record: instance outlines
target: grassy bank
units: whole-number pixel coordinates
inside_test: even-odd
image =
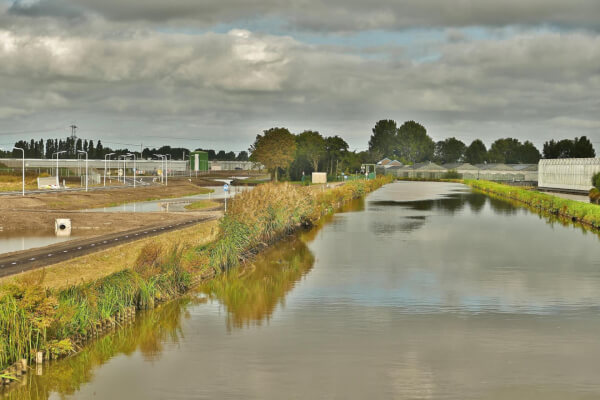
[[[38,350],[55,358],[76,351],[79,338],[88,337],[107,321],[114,324],[125,311],[133,307],[140,309],[151,308],[155,304],[175,297],[189,289],[198,278],[235,267],[261,248],[302,226],[310,226],[322,216],[330,213],[344,202],[360,197],[390,181],[389,177],[371,181],[356,181],[331,189],[312,187],[302,187],[286,184],[262,184],[252,191],[241,193],[232,200],[226,216],[221,219],[215,241],[209,244],[183,245],[179,244],[161,245],[155,241],[147,243],[133,262],[119,257],[123,270],[93,281],[61,288],[44,286],[45,271],[29,274],[17,282],[0,286],[0,370],[22,358],[32,360]]]
[[[492,182],[479,180],[465,180],[464,183],[472,187],[485,193],[490,193],[505,198],[517,201],[526,205],[542,213],[547,213],[572,220],[596,229],[600,229],[600,207],[597,205],[571,200],[561,198],[548,194],[535,191]]]

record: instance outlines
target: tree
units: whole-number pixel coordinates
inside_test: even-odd
[[[409,163],[413,164],[433,159],[435,144],[433,140],[427,134],[425,127],[414,121],[407,121],[398,129],[397,138],[397,152],[403,162],[407,164]]]
[[[594,148],[592,144],[586,136],[583,136],[580,138],[575,137],[573,145],[573,151],[572,158],[593,158],[596,154]]]
[[[484,163],[487,159],[487,150],[485,144],[479,139],[475,139],[466,149],[464,157],[465,161],[471,164],[477,164]]]
[[[251,154],[250,160],[261,163],[273,173],[276,182],[278,179],[278,169],[281,168],[285,169],[290,165],[294,158],[296,151],[296,143],[295,136],[285,128],[280,128],[276,127],[264,131],[263,135],[257,135],[255,142],[249,149]]]
[[[245,151],[240,151],[236,158],[236,161],[248,161],[248,153]]]
[[[340,137],[336,135],[337,136],[327,137],[325,139],[325,153],[326,151],[325,159],[329,168],[329,173],[333,174],[335,168],[339,166],[339,162],[343,160],[345,155],[348,151],[349,146],[345,140]]]
[[[443,164],[448,163],[453,163],[463,159],[466,149],[466,145],[461,141],[453,137],[436,143],[435,150],[435,161]]]
[[[507,163],[512,164],[519,163],[519,154],[521,143],[517,139],[511,138],[506,138],[502,139],[499,139],[494,142],[490,148],[488,152],[488,160],[493,163]]]
[[[394,157],[395,152],[397,145],[397,123],[393,120],[381,120],[377,122],[372,130],[372,134],[369,141],[369,152],[378,154],[379,158],[390,157]]]
[[[574,140],[564,139],[557,142],[553,140],[545,142],[543,146],[543,155],[545,159],[566,158],[590,158],[595,157],[595,151],[592,144],[586,136],[582,136],[581,138],[575,138]]]
[[[325,141],[319,132],[307,130],[296,136],[297,151],[297,158],[303,158],[310,163],[313,171],[318,171],[319,161],[322,159],[326,152]]]
[[[532,142],[526,140],[521,146],[519,150],[519,162],[529,164],[537,164],[541,156],[539,150],[534,146]]]

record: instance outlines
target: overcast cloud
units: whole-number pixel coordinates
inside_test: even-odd
[[[116,143],[170,144],[192,147],[212,147],[239,151],[247,148],[257,133],[273,126],[285,126],[293,130],[316,129],[327,135],[341,134],[354,148],[364,149],[376,119],[420,120],[436,140],[453,135],[467,142],[481,136],[488,144],[496,138],[510,136],[540,144],[547,139],[588,135],[600,151],[600,2],[595,0],[469,1],[382,1],[362,2],[351,0],[285,2],[272,0],[194,1],[55,0],[0,2],[0,144],[10,144],[18,138],[64,136],[72,121],[79,125],[81,136]]]

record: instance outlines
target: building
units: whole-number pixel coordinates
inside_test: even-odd
[[[576,192],[588,192],[593,187],[592,182],[592,176],[596,173],[600,173],[600,158],[573,158],[571,159],[543,159],[539,161],[538,185],[540,188],[553,189],[558,189]]]
[[[192,151],[189,156],[189,167],[191,171],[208,171],[209,169],[208,153],[204,151]]]

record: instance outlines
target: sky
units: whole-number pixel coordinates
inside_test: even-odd
[[[260,132],[281,125],[296,133],[311,129],[326,136],[339,135],[354,149],[365,150],[376,120],[419,121],[436,141],[453,136],[468,143],[479,137],[488,145],[501,136],[532,141],[540,150],[544,141],[587,135],[600,153],[600,0],[327,0],[127,0],[0,0],[0,147],[12,145],[18,139],[64,137],[70,133],[69,125],[77,124],[79,137],[101,141],[111,147],[164,145],[246,151]]]

